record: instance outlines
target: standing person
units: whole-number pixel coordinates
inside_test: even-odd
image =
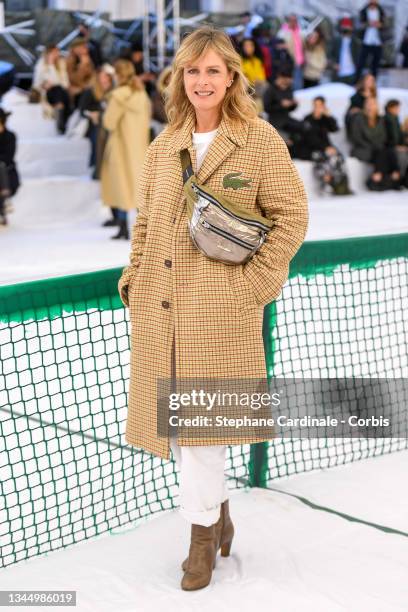
[[[308,222],[307,200],[303,184],[282,140],[274,128],[258,117],[253,99],[247,94],[248,84],[242,72],[241,59],[225,32],[207,26],[199,28],[183,39],[174,59],[172,77],[167,92],[166,108],[169,124],[149,147],[143,170],[138,202],[139,213],[133,230],[130,265],[123,270],[118,287],[123,303],[130,308],[132,352],[126,442],[168,460],[171,450],[180,470],[180,512],[191,527],[191,540],[188,558],[183,562],[184,576],[180,586],[185,590],[199,589],[209,584],[219,547],[224,557],[229,555],[234,529],[229,513],[228,496],[224,478],[226,444],[237,444],[237,438],[223,430],[206,432],[205,438],[178,435],[177,440],[158,434],[157,385],[159,379],[169,379],[176,384],[180,379],[231,378],[244,380],[266,378],[262,325],[263,307],[278,297],[288,276],[289,263],[303,242]],[[264,214],[276,223],[258,252],[244,265],[229,265],[207,257],[195,247],[188,233],[188,219],[183,188],[181,152],[188,149],[194,172],[201,183],[253,212]],[[262,430],[259,437],[249,432],[238,441],[249,443],[267,438]],[[231,173],[242,175],[242,179],[230,186]]]
[[[109,135],[105,148],[101,170],[101,192],[103,204],[112,208],[113,218],[117,220],[120,229],[113,239],[129,239],[129,235],[127,223],[127,213],[137,207],[136,192],[142,165],[149,142],[151,105],[143,84],[135,74],[134,68],[131,62],[125,59],[120,59],[115,62],[115,70],[118,87],[111,93],[102,122]]]
[[[400,175],[396,158],[394,151],[386,147],[386,142],[387,136],[384,118],[379,113],[377,98],[367,98],[364,105],[363,112],[357,114],[353,121],[353,128],[351,132],[351,140],[352,144],[351,155],[363,161],[373,165],[373,171],[367,181],[367,188],[374,191],[383,191],[389,189],[400,189]]]
[[[298,23],[297,16],[293,13],[288,16],[287,22],[283,24],[277,36],[285,41],[289,53],[294,63],[293,74],[293,90],[302,89],[303,88],[303,68],[305,60],[304,49],[304,36]]]
[[[149,96],[151,96],[155,88],[156,75],[150,71],[145,71],[144,60],[143,44],[137,41],[132,44],[131,48],[127,52],[125,58],[130,60],[134,66],[136,74],[139,78],[144,84],[147,92]]]
[[[358,39],[353,32],[353,20],[349,17],[343,17],[339,23],[340,34],[334,37],[330,51],[330,66],[332,73],[332,81],[340,82],[351,85],[355,83],[356,69],[361,45]]]
[[[39,91],[41,95],[54,110],[56,116],[58,133],[65,133],[67,122],[71,112],[71,102],[69,92],[69,80],[67,70],[67,64],[65,58],[61,57],[59,48],[54,44],[50,44],[46,48],[34,67],[33,80],[32,86],[35,90]]]
[[[73,41],[70,46],[69,54],[67,60],[67,69],[69,81],[69,90],[74,108],[78,107],[79,100],[84,90],[91,86],[95,73],[95,67],[90,56],[88,47],[85,39],[80,38]]]
[[[101,67],[104,62],[103,54],[100,43],[96,39],[92,38],[91,33],[91,29],[85,22],[81,22],[78,27],[79,31],[79,36],[85,40],[88,48],[91,59],[95,68]]]
[[[377,0],[371,0],[360,12],[360,22],[362,29],[362,45],[359,57],[356,75],[356,82],[359,80],[367,60],[371,56],[372,61],[371,68],[372,73],[376,78],[382,54],[383,38],[382,33],[385,21],[385,12]]]
[[[408,25],[405,29],[404,36],[403,36],[399,50],[403,57],[402,67],[404,68],[408,68]]]
[[[160,132],[167,122],[167,118],[165,110],[165,101],[164,94],[165,90],[168,86],[171,78],[171,67],[167,66],[159,75],[157,80],[156,89],[153,93],[151,98],[152,104],[152,116],[153,120],[160,124]]]
[[[321,30],[318,28],[308,35],[305,41],[305,61],[303,73],[304,79],[304,88],[318,86],[328,63],[325,40]]]
[[[20,182],[15,160],[16,146],[16,138],[15,134],[7,129],[6,123],[8,116],[12,113],[4,111],[0,106],[0,225],[7,225],[6,206],[6,200],[17,192]]]
[[[258,46],[252,38],[244,38],[241,45],[242,67],[242,71],[253,89],[254,95],[258,110],[258,114],[263,113],[263,95],[268,85],[266,79],[266,74],[262,59],[262,53]]]
[[[87,131],[85,135],[89,138],[91,146],[91,151],[89,163],[89,167],[96,167],[97,157],[97,150],[98,136],[100,131],[102,114],[106,107],[108,97],[114,86],[114,78],[115,72],[113,67],[109,64],[105,64],[97,70],[96,78],[93,86],[85,90],[82,94],[79,100],[78,107],[81,116],[86,117],[89,122]],[[104,225],[108,225],[107,221]]]

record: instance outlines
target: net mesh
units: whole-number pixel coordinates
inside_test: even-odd
[[[178,477],[173,461],[164,461],[124,442],[130,349],[129,340],[129,315],[119,299],[116,286],[121,272],[120,268],[92,273],[0,287],[0,534],[2,567],[115,529],[176,505]],[[279,299],[265,309],[264,324],[265,351],[269,376],[385,377],[390,378],[407,377],[408,283],[408,235],[305,243],[291,264],[290,276]],[[276,478],[407,448],[406,415],[399,434],[392,438],[362,439],[276,439],[267,443],[229,447],[226,468],[230,488],[265,486]]]

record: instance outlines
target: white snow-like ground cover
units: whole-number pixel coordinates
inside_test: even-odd
[[[383,532],[378,526],[408,532],[408,499],[406,483],[408,455],[407,451],[374,458],[362,462],[271,482],[272,491],[261,489],[232,492],[230,499],[231,515],[235,524],[236,532],[229,559],[218,557],[211,584],[203,590],[187,593],[178,586],[182,576],[180,565],[188,550],[190,529],[175,509],[149,519],[135,527],[117,530],[107,535],[6,568],[2,573],[2,589],[77,590],[77,612],[153,612],[165,609],[172,612],[208,609],[217,612],[226,610],[271,609],[280,612],[406,612],[408,597],[407,569],[408,571],[407,535]],[[371,525],[353,521],[324,510],[312,508],[286,492],[299,494],[332,510],[344,512]]]

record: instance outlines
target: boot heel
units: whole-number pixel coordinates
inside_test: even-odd
[[[221,545],[221,556],[223,557],[227,557],[230,555],[230,551],[232,543],[232,540]]]

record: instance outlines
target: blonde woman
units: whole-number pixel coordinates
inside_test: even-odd
[[[97,70],[94,85],[83,92],[79,100],[78,109],[81,115],[89,120],[88,127],[86,134],[90,141],[91,147],[89,166],[94,168],[97,164],[97,153],[98,137],[100,133],[101,121],[102,114],[106,107],[107,101],[110,93],[114,87],[114,81],[115,69],[109,64],[104,64]],[[97,178],[99,169],[95,168],[94,178]],[[115,223],[109,223],[114,225]]]
[[[133,65],[129,60],[121,59],[114,64],[118,87],[111,93],[103,118],[103,126],[110,133],[105,147],[101,170],[101,191],[103,203],[112,209],[116,209],[115,213],[119,229],[112,239],[130,239],[127,224],[127,212],[137,207],[136,191],[140,178],[141,168],[149,142],[151,106],[143,84],[137,76]]]
[[[304,54],[305,52],[305,62],[303,71],[304,83],[304,88],[307,88],[319,85],[322,77],[327,66],[328,60],[326,50],[325,40],[321,30],[317,29],[306,37]]]
[[[262,324],[263,307],[278,297],[288,276],[289,262],[303,242],[308,222],[307,201],[303,184],[291,160],[285,143],[272,126],[257,117],[254,101],[248,94],[248,82],[242,72],[241,59],[225,33],[206,25],[185,37],[174,59],[172,77],[166,92],[166,109],[168,125],[149,147],[144,164],[137,205],[139,212],[133,231],[129,266],[124,269],[118,287],[123,303],[129,306],[131,325],[131,368],[126,439],[128,443],[164,459],[170,459],[170,450],[180,470],[180,513],[192,529],[188,558],[183,562],[182,590],[201,589],[210,583],[218,549],[224,557],[229,555],[234,532],[224,474],[226,445],[257,442],[271,437],[249,433],[238,440],[224,429],[205,431],[205,437],[178,434],[177,439],[169,437],[158,402],[158,384],[161,378],[175,382],[181,379],[258,379],[266,377]],[[246,265],[230,265],[208,258],[195,247],[189,235],[180,154],[183,149],[188,149],[198,181],[247,209],[274,219],[275,225],[259,250]]]
[[[66,128],[67,121],[71,112],[71,102],[69,92],[69,82],[67,70],[67,64],[65,58],[61,57],[59,49],[56,45],[50,44],[45,49],[43,53],[35,65],[33,77],[33,89],[39,91],[44,102],[51,106],[55,114],[57,121],[57,128],[59,133],[64,133]]]

